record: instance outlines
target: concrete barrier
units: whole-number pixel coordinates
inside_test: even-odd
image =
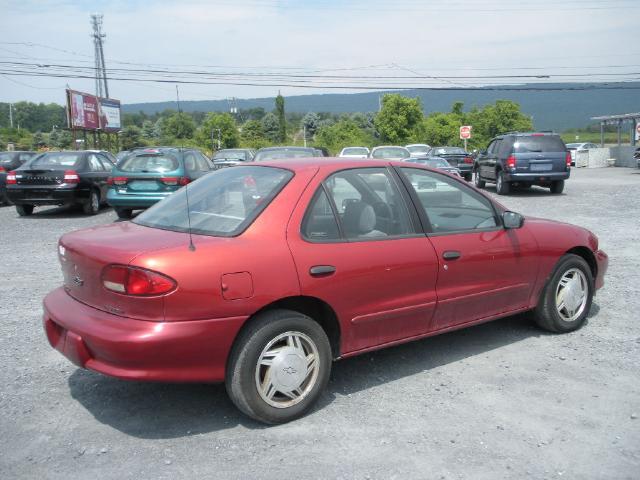
[[[597,148],[593,149],[576,151],[575,158],[575,167],[580,168],[602,168],[611,166],[630,167],[637,167],[637,162],[633,156],[636,147],[630,146],[611,146],[609,147]]]

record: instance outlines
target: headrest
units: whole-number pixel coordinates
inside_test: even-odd
[[[345,230],[348,235],[364,235],[374,230],[377,221],[375,212],[372,206],[359,200],[346,203],[343,221]]]

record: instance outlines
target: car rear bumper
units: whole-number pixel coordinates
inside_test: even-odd
[[[147,208],[162,200],[174,192],[170,192],[159,194],[147,194],[143,195],[127,194],[119,194],[111,189],[107,192],[107,202],[111,207],[139,209]]]
[[[49,343],[76,365],[113,377],[134,380],[178,382],[224,382],[227,357],[236,336],[247,317],[236,317],[176,322],[155,322],[138,320],[117,316],[88,306],[71,298],[61,286],[47,295],[44,300],[43,324]]]
[[[603,250],[599,250],[595,252],[595,256],[597,265],[597,274],[595,280],[595,285],[596,291],[604,286],[604,276],[607,270],[608,266],[608,256]]]
[[[88,190],[75,188],[53,188],[45,186],[26,187],[9,185],[6,189],[6,195],[14,204],[45,205],[60,205],[76,203],[86,201],[89,197]]]
[[[564,172],[553,172],[537,173],[533,174],[529,173],[511,173],[505,172],[505,180],[512,182],[548,183],[553,181],[564,180],[570,178],[570,174],[569,170]]]

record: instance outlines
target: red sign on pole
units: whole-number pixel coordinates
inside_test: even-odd
[[[465,139],[463,140],[469,139],[471,138],[471,134],[472,126],[461,126],[460,129],[460,139]]]

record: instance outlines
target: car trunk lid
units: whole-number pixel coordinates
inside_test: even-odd
[[[144,320],[164,321],[164,301],[162,296],[150,297],[139,297],[123,295],[105,289],[102,282],[102,274],[104,267],[110,264],[129,265],[137,256],[151,251],[182,246],[186,249],[188,245],[188,234],[167,231],[143,226],[128,222],[121,222],[114,224],[78,231],[64,235],[59,242],[59,256],[64,278],[64,286],[69,295],[83,303],[103,311],[122,316]]]
[[[21,185],[58,185],[64,183],[65,170],[57,169],[26,169],[16,171],[16,184]]]

